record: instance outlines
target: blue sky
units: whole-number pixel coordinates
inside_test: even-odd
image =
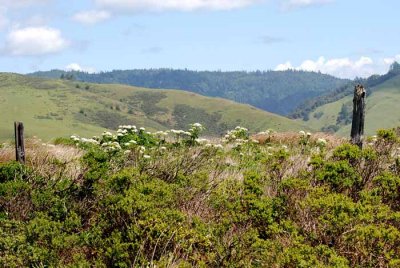
[[[117,69],[156,68],[186,68],[194,70],[272,70],[299,69],[323,72],[338,76],[351,78],[386,72],[392,62],[400,59],[400,23],[399,19],[400,1],[390,0],[381,1],[317,0],[68,0],[0,0],[0,71],[26,73],[39,70],[60,69],[72,69],[96,72]]]

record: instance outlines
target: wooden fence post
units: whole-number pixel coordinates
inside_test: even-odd
[[[354,92],[353,105],[353,115],[351,133],[351,140],[352,144],[358,145],[361,149],[363,145],[364,126],[365,118],[365,104],[366,92],[365,88],[361,85],[356,85],[355,88]]]
[[[24,137],[24,128],[23,123],[19,122],[14,122],[15,138],[15,145],[16,157],[16,161],[21,162],[19,163],[25,164],[25,156]]]

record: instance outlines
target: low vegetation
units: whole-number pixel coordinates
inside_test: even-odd
[[[396,130],[380,130],[375,137],[370,137],[363,150],[335,137],[303,131],[299,133],[276,133],[272,129],[251,136],[246,128],[238,127],[227,133],[222,139],[207,140],[200,137],[204,127],[196,122],[187,131],[177,130],[152,132],[130,125],[120,126],[116,133],[104,132],[101,136],[90,138],[73,137],[57,139],[54,145],[42,144],[36,140],[27,142],[27,165],[12,162],[13,148],[7,144],[0,146],[0,266],[5,267],[337,267],[400,267],[400,141]]]

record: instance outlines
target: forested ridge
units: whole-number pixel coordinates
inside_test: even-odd
[[[191,91],[206,96],[226,98],[241,103],[246,103],[265,110],[282,115],[286,115],[294,111],[296,107],[308,99],[328,93],[348,83],[348,80],[339,79],[329,75],[313,72],[297,71],[293,70],[283,71],[262,71],[248,72],[242,71],[232,72],[210,71],[198,71],[163,69],[141,70],[117,70],[92,74],[83,72],[54,70],[46,72],[37,72],[29,75],[51,78],[75,79],[81,81],[97,83],[114,83],[125,84],[149,88],[175,89]]]

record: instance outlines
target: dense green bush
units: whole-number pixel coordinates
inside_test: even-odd
[[[19,179],[23,179],[29,173],[28,168],[24,166],[17,162],[12,162],[8,163],[3,163],[5,164],[0,163],[0,183],[13,180]]]
[[[84,152],[74,168],[75,172],[60,172],[48,156],[43,156],[40,166],[28,161],[27,166],[12,162],[0,163],[0,267],[300,267],[397,267],[400,263],[400,185],[398,140],[388,131],[382,131],[363,150],[346,143],[334,148],[326,141],[316,140],[310,135],[300,135],[297,139],[275,142],[271,139],[263,145],[251,140],[247,130],[239,127],[227,134],[222,145],[199,138],[202,129],[200,124],[193,124],[188,131],[171,131],[173,137],[166,138],[164,132],[150,133],[132,126],[122,126],[116,135],[106,132],[100,137],[85,139],[73,136],[70,140],[58,140],[60,144],[78,147]]]

